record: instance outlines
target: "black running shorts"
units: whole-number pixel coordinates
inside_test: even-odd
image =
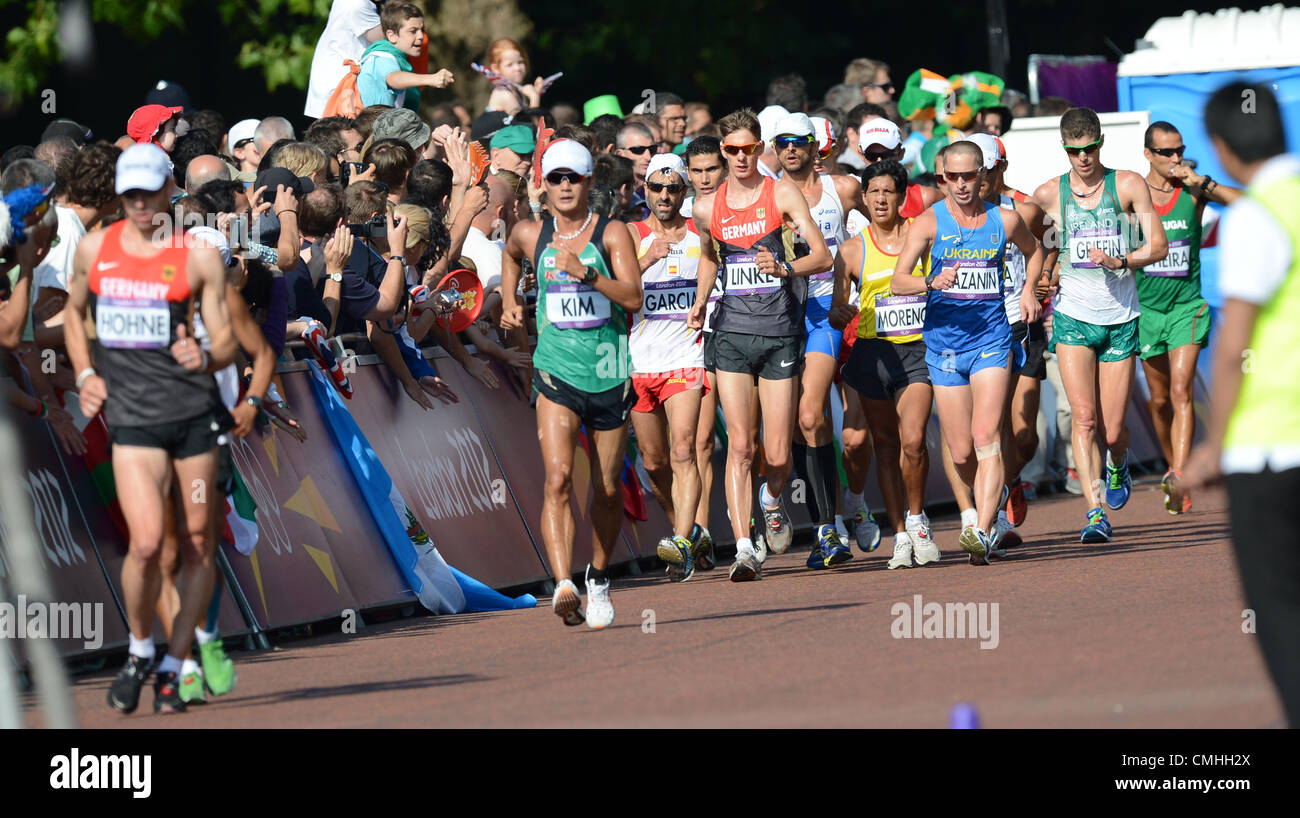
[[[1012,324],[1013,334],[1013,343],[1022,344],[1026,351],[1026,362],[1019,372],[1018,376],[1034,378],[1040,381],[1046,379],[1046,369],[1044,355],[1047,349],[1047,338],[1044,324],[1040,321],[1027,325],[1020,321]]]
[[[549,400],[568,409],[578,416],[581,422],[592,430],[601,431],[617,429],[627,423],[631,410],[637,399],[637,395],[630,379],[624,381],[621,385],[599,393],[587,393],[537,368],[534,375],[533,387],[535,391]]]
[[[873,400],[891,400],[908,385],[915,383],[930,384],[929,371],[925,358],[926,348],[922,340],[899,344],[877,338],[858,340],[854,345],[848,361],[842,369],[843,380],[863,396]]]
[[[219,412],[210,411],[198,416],[178,421],[142,426],[109,426],[110,440],[117,445],[164,449],[172,459],[184,459],[205,453],[217,446],[219,437],[234,425],[228,412],[223,409]]]
[[[716,371],[742,373],[768,380],[784,380],[798,376],[802,370],[804,335],[771,337],[723,331],[714,331],[713,352]]]

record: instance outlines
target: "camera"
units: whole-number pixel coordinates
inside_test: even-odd
[[[387,238],[388,224],[387,217],[380,212],[364,223],[346,225],[354,236],[360,238]]]
[[[343,161],[339,163],[340,165],[339,178],[342,186],[345,190],[350,184],[352,175],[360,173],[364,171],[365,167],[364,163],[358,162],[349,162]]]

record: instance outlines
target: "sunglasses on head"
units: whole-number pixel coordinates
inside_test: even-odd
[[[783,150],[790,147],[801,147],[810,144],[814,141],[814,137],[808,136],[793,136],[783,135],[775,138],[774,143],[779,150]]]
[[[1100,137],[1099,139],[1084,145],[1078,146],[1063,145],[1065,152],[1072,155],[1081,156],[1090,153],[1098,147],[1101,143]]]
[[[1150,148],[1151,152],[1166,158],[1175,156],[1182,157],[1185,151],[1185,146],[1180,146],[1173,148]]]
[[[979,176],[979,170],[965,172],[958,172],[948,171],[944,174],[948,182],[955,183],[960,180],[968,181],[973,181]]]
[[[763,143],[759,142],[753,142],[739,145],[735,144],[724,144],[721,146],[723,151],[731,156],[735,156],[743,152],[747,156],[752,156],[761,149]]]
[[[639,156],[648,152],[654,152],[657,148],[651,144],[646,146],[630,146],[623,149],[629,151]]]
[[[685,190],[685,185],[682,183],[670,183],[646,182],[646,188],[653,193],[662,193],[665,189],[672,194],[677,194]]]
[[[573,171],[561,170],[556,170],[546,175],[546,181],[552,185],[561,185],[565,180],[571,184],[576,185],[583,181],[585,177]]]

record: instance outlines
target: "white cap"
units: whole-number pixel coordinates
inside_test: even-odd
[[[769,142],[776,134],[774,128],[781,119],[789,113],[783,106],[771,105],[763,109],[758,115],[760,126],[760,141]]]
[[[986,133],[977,133],[967,137],[966,141],[973,143],[981,150],[983,158],[983,165],[985,169],[993,169],[1003,158],[1000,145],[996,138]]]
[[[860,147],[865,152],[870,145],[878,145],[888,150],[896,150],[902,142],[901,132],[898,126],[890,120],[883,118],[876,118],[863,123],[860,131]]]
[[[821,117],[809,117],[818,141],[819,150],[825,150],[831,142],[835,142],[836,138],[833,127],[828,119]]]
[[[807,115],[803,113],[788,113],[779,119],[772,130],[771,139],[782,135],[801,136],[812,136],[816,133],[813,124]]]
[[[542,160],[542,174],[545,176],[558,169],[565,169],[573,171],[585,177],[589,177],[592,173],[593,161],[590,153],[582,144],[570,139],[561,139],[552,142],[545,150]]]
[[[116,181],[115,190],[119,194],[132,190],[143,190],[155,192],[163,189],[172,174],[172,164],[166,152],[152,143],[133,145],[121,153],[116,164]]]
[[[208,226],[196,226],[187,231],[188,236],[201,240],[215,247],[220,253],[225,266],[229,267],[233,265],[233,260],[228,240],[225,235],[216,229]],[[189,242],[188,246],[193,246],[193,242]]]
[[[656,173],[665,170],[677,173],[685,183],[689,180],[687,170],[680,156],[672,153],[654,154],[646,171],[647,180]]]
[[[240,121],[231,127],[228,133],[228,148],[233,151],[237,143],[241,141],[254,138],[254,133],[256,129],[260,124],[260,120],[254,119],[246,119]]]

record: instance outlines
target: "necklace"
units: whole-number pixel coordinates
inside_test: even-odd
[[[570,234],[560,234],[558,227],[558,217],[553,215],[553,226],[554,238],[561,240],[570,240],[576,237],[586,230],[594,214],[592,211],[589,211],[586,219],[578,229]]]
[[[1174,187],[1172,185],[1168,188],[1164,188],[1158,187],[1154,185],[1147,179],[1147,183],[1150,188],[1156,191],[1163,193],[1171,193],[1174,191]]]
[[[962,245],[969,236],[965,233],[962,225],[960,221],[957,217],[957,213],[960,213],[960,208],[958,211],[953,213],[953,218],[954,222],[958,228],[959,232],[958,236],[955,242],[956,245]],[[970,236],[978,229],[978,223],[971,227]],[[977,223],[979,217],[977,214],[974,218]]]
[[[1104,175],[1101,181],[1100,181],[1089,190],[1083,193],[1079,193],[1074,190],[1071,185],[1071,193],[1076,197],[1082,199],[1088,198],[1100,188],[1105,183],[1105,179]]]

